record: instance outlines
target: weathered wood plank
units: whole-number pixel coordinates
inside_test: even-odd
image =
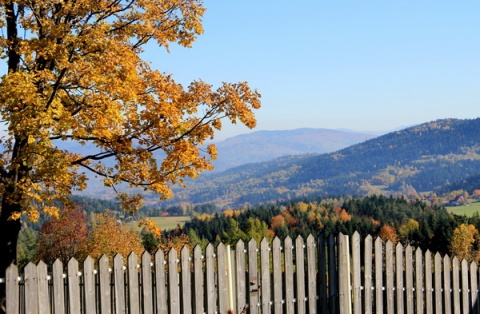
[[[24,270],[24,275],[25,297],[25,309],[26,313],[38,313],[38,307],[39,309],[38,300],[38,293],[37,295],[38,288],[37,271],[36,266],[32,263],[28,263]]]
[[[444,309],[444,313],[447,314],[451,314],[452,312],[452,303],[451,298],[452,294],[451,293],[452,289],[451,284],[451,261],[449,256],[445,255],[443,259],[444,279],[444,302],[445,304]]]
[[[384,314],[383,301],[383,241],[379,236],[375,241],[375,251],[374,255],[375,263],[375,312],[378,314]]]
[[[257,314],[259,311],[259,290],[258,273],[257,250],[257,244],[255,239],[251,239],[248,243],[248,277],[249,287],[248,296],[249,312],[252,314]]]
[[[405,280],[406,286],[406,304],[407,314],[413,314],[414,312],[414,300],[413,267],[413,259],[412,248],[409,244],[405,251],[405,270],[406,276]]]
[[[353,297],[353,314],[362,314],[362,294],[361,271],[361,253],[360,234],[357,232],[355,232],[352,237],[352,275]]]
[[[282,264],[281,259],[282,261],[281,243],[279,238],[275,237],[272,244],[273,266],[273,279],[274,301],[273,305],[274,313],[278,314],[283,313],[282,292],[283,287],[282,268],[281,270]]]
[[[96,313],[96,298],[95,279],[94,260],[89,256],[83,261],[84,289],[84,307],[85,305],[84,313]]]
[[[207,245],[205,254],[206,258],[206,294],[207,292],[206,299],[206,312],[209,314],[214,314],[216,310],[216,299],[215,276],[215,259],[214,248],[211,243]]]
[[[295,312],[294,301],[294,297],[293,262],[293,243],[291,238],[288,235],[284,241],[284,253],[285,261],[284,259],[285,267],[285,292],[286,314],[292,314]]]
[[[165,256],[163,251],[160,248],[155,254],[155,270],[156,294],[155,292],[156,300],[156,314],[167,314],[168,310],[167,299],[166,300],[167,292],[166,284],[165,265]]]
[[[126,313],[125,290],[125,275],[123,262],[123,258],[120,254],[116,254],[114,258],[114,267],[113,265],[114,273],[114,286],[115,308],[114,313]]]
[[[397,305],[396,309],[398,314],[405,313],[404,290],[404,264],[403,247],[399,242],[396,247],[396,251],[395,256],[396,260],[395,264],[396,268],[396,299]]]
[[[6,313],[19,314],[19,284],[18,279],[19,275],[17,265],[12,264],[7,268],[6,273]]]
[[[270,250],[268,242],[266,238],[263,238],[261,242],[261,250],[260,248],[261,254],[261,287],[262,291],[261,298],[261,302],[262,314],[269,314],[272,312],[271,299],[271,292],[270,259]]]
[[[142,293],[143,297],[142,312],[144,314],[153,314],[153,292],[152,277],[152,273],[151,256],[147,250],[142,255],[141,259],[142,269],[141,267],[142,285]]]
[[[202,249],[198,244],[194,249],[194,303],[195,313],[204,313],[204,280],[202,264],[203,263],[202,256]]]
[[[296,295],[296,313],[306,313],[306,305],[305,300],[306,296],[305,289],[305,281],[306,277],[305,270],[305,258],[304,241],[302,237],[298,236],[295,241],[295,249],[296,283],[297,292]]]
[[[219,313],[227,313],[228,309],[228,281],[227,272],[228,274],[227,266],[227,262],[226,249],[224,244],[219,243],[217,247],[217,257],[218,277],[217,275],[218,281],[218,307]]]
[[[81,313],[80,289],[79,272],[79,268],[78,261],[73,258],[69,260],[67,267],[68,271],[67,279],[68,277],[68,287],[69,295],[68,299],[69,313],[74,314]]]
[[[385,248],[385,262],[386,284],[386,293],[387,313],[392,314],[396,313],[395,310],[394,286],[394,263],[393,248],[393,244],[391,241],[387,241]]]
[[[307,238],[307,245],[306,243],[307,251],[307,286],[308,292],[307,290],[308,304],[308,313],[317,313],[316,300],[316,295],[317,291],[316,282],[316,248],[315,241],[314,237],[310,234]]]
[[[192,314],[192,288],[191,290],[192,284],[192,276],[190,264],[190,254],[188,246],[184,246],[181,251],[181,309],[182,313],[187,314]]]
[[[180,300],[179,285],[178,262],[177,253],[175,249],[171,248],[168,254],[168,291],[169,309],[171,313],[180,313],[180,307],[181,309]]]
[[[432,260],[431,253],[428,249],[425,254],[425,289],[426,309],[426,313],[432,313],[434,312],[433,301],[433,291],[432,273],[433,275],[432,268]]]
[[[469,290],[468,279],[468,263],[466,260],[462,260],[461,264],[462,284],[462,289],[461,287],[462,293],[462,309],[463,313],[471,313],[471,309],[469,301],[469,293],[468,288]]]
[[[364,247],[365,252],[364,259],[364,263],[365,267],[364,274],[365,297],[364,312],[366,314],[373,314],[373,296],[372,291],[373,271],[373,267],[372,263],[373,243],[372,236],[368,235],[365,240]]]
[[[459,261],[457,257],[454,257],[452,263],[452,278],[453,284],[452,282],[453,290],[453,306],[454,312],[455,314],[459,314],[461,310],[461,305],[460,307],[461,301],[460,292],[460,272]]]
[[[421,249],[417,248],[415,252],[415,284],[416,306],[416,313],[423,313],[424,307],[424,298],[423,287],[424,289],[423,280],[423,253]]]
[[[338,248],[337,250],[338,254],[338,272],[339,304],[339,309],[340,313],[351,313],[350,286],[349,260],[348,251],[348,236],[344,235],[340,233],[337,238]]]
[[[236,245],[236,276],[237,306],[237,313],[241,313],[243,310],[247,308],[246,297],[246,280],[245,269],[246,271],[245,264],[245,245],[243,241],[239,240]]]
[[[435,262],[434,260],[435,268],[435,313],[440,314],[444,313],[443,303],[442,292],[442,259],[439,253],[435,253]]]
[[[99,291],[100,307],[101,313],[110,314],[112,311],[111,288],[111,276],[108,257],[104,254],[99,261]]]
[[[478,272],[478,268],[475,262],[470,263],[470,296],[472,313],[478,313],[478,303],[477,305],[478,300],[477,296],[478,282],[478,278],[477,274]]]
[[[137,264],[138,266],[138,259],[135,253],[131,252],[127,259],[127,263],[128,287],[129,313],[134,314],[140,314],[139,292],[138,271]]]
[[[38,290],[38,301],[39,309],[38,314],[48,314],[51,312],[50,309],[49,290],[48,285],[49,287],[48,278],[48,268],[46,264],[41,260],[37,265],[37,278],[38,282],[37,286]]]

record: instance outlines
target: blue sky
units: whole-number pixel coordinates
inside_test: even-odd
[[[480,1],[369,1],[331,0],[287,1],[254,0],[231,1],[206,0],[204,4],[207,10],[203,20],[205,32],[190,49],[172,47],[170,54],[149,50],[146,55],[156,68],[174,75],[176,80],[186,85],[193,80],[201,79],[216,86],[223,82],[247,81],[262,94],[262,107],[257,113],[258,124],[256,130],[279,130],[305,127],[337,129],[343,128],[361,131],[390,130],[443,118],[480,118]],[[220,139],[240,133],[248,133],[248,129],[239,126],[227,127],[215,138]]]

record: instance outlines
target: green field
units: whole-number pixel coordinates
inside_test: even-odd
[[[473,202],[468,205],[458,206],[450,206],[446,207],[449,212],[454,214],[461,215],[471,216],[475,213],[478,212],[480,215],[480,202],[476,201],[478,202]]]
[[[158,226],[163,230],[168,230],[173,229],[177,227],[177,225],[183,226],[185,223],[191,219],[189,216],[171,216],[169,217],[147,217],[152,220],[156,223],[157,227]],[[132,222],[126,224],[127,228],[132,228],[139,231],[142,229],[138,227],[138,222]]]

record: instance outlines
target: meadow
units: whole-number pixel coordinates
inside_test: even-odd
[[[458,206],[448,206],[446,207],[447,211],[453,214],[471,216],[475,213],[479,213],[480,215],[480,201],[475,201],[477,202],[472,202],[466,205]]]
[[[173,229],[177,227],[177,225],[183,226],[186,222],[190,220],[192,218],[189,216],[171,216],[167,217],[149,217],[149,219],[153,220],[157,226],[161,228],[163,230],[169,230]],[[139,231],[142,229],[138,227],[138,222],[131,222],[126,224],[127,228],[132,228]]]

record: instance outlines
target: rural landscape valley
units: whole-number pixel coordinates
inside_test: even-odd
[[[300,1],[293,4],[265,1],[161,0],[0,0],[0,284],[0,314],[114,314],[247,314],[480,313],[480,80],[480,42],[478,38],[480,2],[380,1]]]

